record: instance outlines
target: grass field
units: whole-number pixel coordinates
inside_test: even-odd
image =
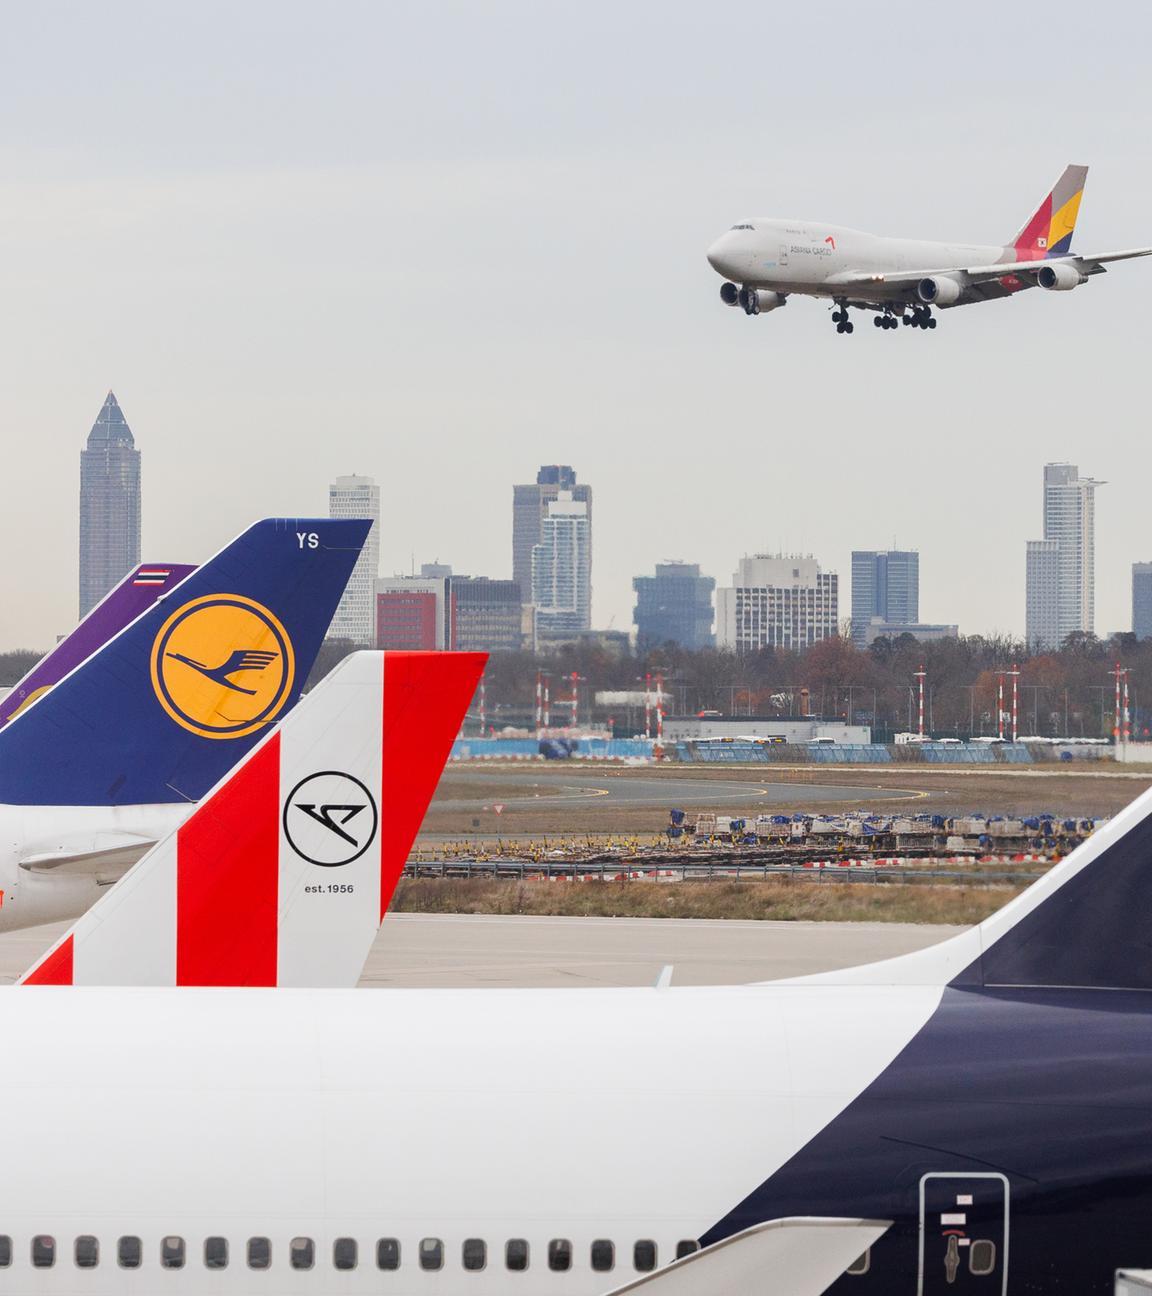
[[[477,879],[413,879],[400,882],[391,909],[398,912],[633,917],[968,924],[979,922],[1020,892],[1020,887],[985,885],[821,883],[783,878],[751,881],[621,882],[524,882]]]

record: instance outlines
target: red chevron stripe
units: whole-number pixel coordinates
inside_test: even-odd
[[[70,934],[57,948],[47,955],[44,959],[21,983],[27,985],[72,985],[74,980],[74,937]]]

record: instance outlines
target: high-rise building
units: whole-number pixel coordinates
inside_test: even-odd
[[[633,617],[637,629],[638,648],[642,651],[670,642],[691,650],[713,647],[713,595],[715,579],[701,575],[699,565],[680,562],[668,562],[655,565],[655,576],[634,576],[632,584],[637,597]]]
[[[1132,564],[1132,630],[1138,639],[1152,638],[1152,563],[1137,562]]]
[[[446,576],[422,576],[400,576],[378,579],[375,586],[376,618],[375,647],[384,650],[443,650],[449,642],[448,617],[448,581]]]
[[[453,575],[449,581],[449,614],[451,647],[461,651],[519,651],[523,641],[523,607],[519,585],[515,581]]]
[[[81,455],[79,550],[79,612],[82,619],[126,573],[140,562],[141,507],[141,458],[130,429],[113,392],[109,391]]]
[[[567,637],[591,628],[590,596],[591,537],[588,502],[575,499],[573,492],[562,489],[556,498],[548,503],[542,526],[541,540],[532,550],[532,602],[536,609],[536,628],[540,639]]]
[[[878,622],[883,626],[890,624],[903,626],[919,623],[919,555],[917,551],[852,551],[851,633],[853,641],[860,645],[866,643],[868,627]]]
[[[370,646],[375,642],[376,628],[375,585],[378,576],[379,556],[379,525],[380,505],[379,488],[372,477],[352,475],[337,477],[329,488],[329,514],[333,518],[371,519],[372,525],[329,628],[329,637],[348,640],[358,645]]]
[[[822,571],[813,557],[755,555],[743,557],[733,578],[733,586],[716,590],[717,646],[743,652],[769,646],[800,650],[838,634],[838,574]]]
[[[1058,648],[1070,633],[1094,631],[1094,493],[1102,482],[1080,477],[1077,466],[1066,463],[1048,463],[1044,469],[1043,521],[1045,542],[1055,543],[1055,550],[1033,550],[1034,542],[1029,542],[1026,594],[1026,636],[1029,647],[1045,649]],[[1054,585],[1051,578],[1053,561],[1057,571]]]
[[[519,585],[525,603],[536,602],[532,584],[532,551],[543,539],[545,520],[549,504],[557,499],[562,491],[568,492],[572,500],[585,504],[589,531],[589,557],[588,576],[590,605],[592,489],[589,485],[577,483],[577,473],[568,465],[545,465],[540,468],[534,484],[514,485],[513,490],[513,578]]]

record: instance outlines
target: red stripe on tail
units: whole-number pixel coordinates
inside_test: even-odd
[[[176,984],[182,986],[274,986],[277,978],[277,930],[278,926],[280,734],[275,732],[177,833],[177,870]]]
[[[383,918],[488,658],[483,653],[426,652],[388,652],[384,660],[382,769],[381,782],[381,872],[380,913]]]
[[[73,937],[71,933],[57,948],[49,953],[23,980],[20,984],[29,985],[73,985],[74,949]]]

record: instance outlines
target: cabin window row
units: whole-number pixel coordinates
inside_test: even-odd
[[[528,1270],[533,1252],[527,1239],[515,1238],[491,1249],[483,1238],[467,1238],[461,1243],[460,1258],[463,1269],[474,1272],[487,1268],[491,1260],[511,1271]],[[189,1251],[184,1237],[172,1235],[161,1238],[158,1254],[160,1268],[182,1269],[188,1261]],[[144,1264],[144,1244],[140,1237],[131,1235],[118,1238],[114,1248],[115,1262],[124,1269],[137,1269]],[[289,1266],[298,1270],[311,1270],[317,1263],[317,1245],[311,1237],[295,1237],[287,1244]],[[416,1246],[416,1261],[422,1270],[437,1271],[445,1266],[446,1248],[441,1238],[422,1238]],[[81,1235],[72,1242],[72,1261],[78,1268],[94,1268],[101,1262],[101,1244],[95,1235]],[[268,1237],[250,1237],[242,1249],[243,1260],[251,1270],[269,1269],[272,1264],[272,1243]],[[359,1241],[355,1238],[343,1237],[333,1240],[331,1258],[335,1270],[357,1269],[361,1261]],[[203,1239],[202,1264],[209,1269],[227,1269],[232,1257],[228,1238],[214,1236]],[[569,1239],[551,1239],[544,1250],[548,1270],[566,1272],[574,1267],[574,1246]],[[589,1267],[596,1272],[613,1271],[617,1262],[617,1245],[607,1238],[591,1241],[588,1252]],[[57,1262],[58,1252],[56,1237],[38,1234],[31,1239],[30,1258],[33,1268],[53,1268]],[[401,1268],[401,1240],[381,1237],[375,1244],[375,1266],[382,1271]],[[642,1239],[631,1244],[632,1267],[639,1272],[650,1272],[658,1266],[658,1247],[654,1240]],[[12,1266],[14,1250],[11,1236],[0,1234],[0,1269]],[[674,1247],[676,1260],[693,1253],[700,1247],[697,1241],[685,1238]]]

